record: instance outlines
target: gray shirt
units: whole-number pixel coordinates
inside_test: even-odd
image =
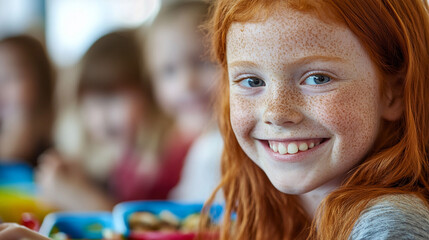
[[[351,240],[359,240],[363,239],[380,240],[390,239],[401,240],[429,240],[429,210],[423,202],[423,201],[413,195],[401,194],[393,195],[384,196],[372,202],[368,208],[362,212],[353,229],[349,238]]]

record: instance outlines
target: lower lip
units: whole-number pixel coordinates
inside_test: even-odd
[[[305,151],[298,151],[297,153],[293,154],[284,154],[284,155],[274,152],[269,146],[268,141],[260,141],[260,142],[263,146],[265,150],[275,161],[284,162],[302,162],[306,159],[314,157],[314,156],[317,152],[319,150],[325,146],[326,146],[330,139],[325,139],[323,142],[316,146],[312,148]]]

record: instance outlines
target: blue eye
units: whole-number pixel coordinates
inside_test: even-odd
[[[245,87],[253,88],[266,86],[265,82],[262,80],[258,78],[253,77],[249,77],[240,81],[240,85],[241,85]]]
[[[325,84],[331,81],[331,78],[325,75],[319,74],[314,74],[316,75],[312,75],[305,79],[304,83],[308,85],[316,85]]]

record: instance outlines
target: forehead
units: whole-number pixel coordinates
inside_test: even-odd
[[[283,7],[276,10],[264,21],[247,22],[243,23],[236,22],[231,25],[227,35],[227,58],[228,62],[245,59],[256,59],[259,61],[263,61],[267,60],[271,61],[300,58],[308,56],[328,56],[344,58],[365,54],[358,40],[350,30],[344,26],[327,19],[322,19],[314,14],[301,12],[289,8]]]

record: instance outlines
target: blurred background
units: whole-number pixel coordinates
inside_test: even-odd
[[[213,98],[219,75],[219,67],[211,61],[209,45],[204,26],[209,17],[209,2],[199,0],[0,0],[0,221],[26,222],[41,221],[46,214],[53,211],[111,211],[113,206],[120,202],[134,200],[176,200],[202,202],[208,198],[219,180],[222,143],[213,112]]]
[[[82,0],[18,0],[14,1],[0,0],[0,37],[22,33],[26,33],[31,35],[46,43],[49,53],[57,66],[66,67],[76,63],[93,42],[104,34],[114,29],[124,27],[136,27],[154,18],[160,7],[160,0],[128,0],[124,1],[110,0],[92,0],[88,1]]]
[[[161,5],[161,0],[77,0],[0,0],[0,38],[21,34],[33,36],[44,44],[57,72],[56,87],[56,101],[59,108],[73,100],[73,89],[77,83],[76,66],[89,47],[101,36],[116,29],[125,28],[135,28],[150,23],[159,11]],[[77,138],[76,131],[68,131],[70,140]],[[164,0],[163,2],[171,2],[175,0]]]
[[[68,105],[74,98],[74,92],[77,82],[77,65],[84,54],[97,39],[105,34],[117,29],[126,28],[136,28],[142,25],[150,23],[159,11],[161,4],[161,0],[74,0],[0,0],[0,38],[22,34],[33,36],[44,45],[56,71],[55,100],[58,109]],[[78,146],[79,132],[71,126],[62,130],[67,135],[67,139],[59,139],[61,146],[68,151],[74,151]],[[164,0],[163,2],[172,2],[175,0]],[[66,144],[61,141],[68,141]]]

